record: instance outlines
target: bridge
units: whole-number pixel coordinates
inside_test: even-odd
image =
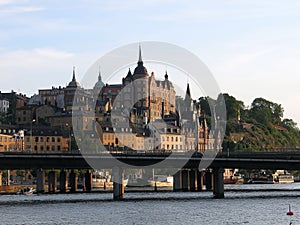
[[[123,178],[123,169],[138,166],[150,166],[154,168],[158,167],[158,163],[168,158],[168,163],[165,167],[174,168],[178,168],[178,165],[184,165],[174,176],[174,191],[202,191],[203,179],[205,175],[207,190],[213,190],[215,198],[224,198],[223,172],[224,168],[257,169],[271,169],[300,170],[300,150],[290,150],[292,151],[278,152],[229,152],[231,153],[221,152],[214,158],[206,158],[201,154],[197,153],[189,157],[183,153],[170,154],[169,152],[155,153],[119,153],[88,154],[83,157],[81,154],[39,154],[5,153],[0,153],[0,170],[27,169],[37,169],[37,191],[44,192],[45,176],[43,169],[60,169],[60,188],[61,192],[67,191],[67,174],[66,170],[72,170],[69,175],[70,181],[71,191],[76,191],[77,186],[76,175],[72,169],[88,169],[85,179],[87,190],[91,189],[92,175],[89,169],[112,169],[114,180],[114,199],[123,199],[124,195]],[[54,192],[56,184],[56,176],[54,171],[51,171],[48,176],[48,182],[49,190]],[[205,172],[197,170],[201,161],[211,163]]]

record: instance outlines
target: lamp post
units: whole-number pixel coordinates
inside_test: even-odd
[[[69,124],[67,123],[65,124],[67,129],[68,129],[68,134],[69,140],[68,145],[69,153],[71,153],[71,129],[69,128]]]
[[[33,119],[31,122],[31,126],[30,135],[30,140],[31,144],[30,142],[31,146],[31,148],[30,149],[32,153],[33,147],[32,149],[33,145],[33,139],[32,141],[33,135],[32,129],[33,123],[37,120]]]

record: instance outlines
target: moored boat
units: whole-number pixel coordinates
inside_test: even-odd
[[[286,171],[284,170],[277,170],[273,175],[273,179],[274,183],[285,184],[294,183],[294,176]]]
[[[100,188],[105,189],[109,189],[113,188],[113,181],[111,179],[111,175],[105,172],[106,173],[102,173],[97,171],[93,173],[92,180],[92,188],[98,189]],[[123,183],[124,187],[126,187],[128,183],[128,179],[123,179]]]
[[[35,189],[31,187],[27,187],[25,188],[24,188],[18,191],[17,194],[20,195],[32,195],[35,191]]]
[[[172,187],[173,185],[173,176],[160,175],[156,175],[155,174],[154,179],[152,179],[148,180],[148,184],[152,187]]]

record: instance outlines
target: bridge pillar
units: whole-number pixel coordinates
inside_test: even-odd
[[[88,193],[89,192],[92,190],[92,174],[90,170],[87,170],[85,174],[85,180],[84,178],[85,185],[85,189]]]
[[[192,169],[190,170],[189,171],[189,181],[190,191],[196,191],[196,184],[197,178],[196,173],[197,175],[197,168],[196,170]]]
[[[205,175],[205,182],[206,190],[212,190],[212,184],[213,180],[212,178],[212,174],[210,170],[206,170]]]
[[[213,194],[214,198],[224,198],[224,176],[223,178],[224,169],[222,168],[214,168],[213,172],[214,174],[214,181]]]
[[[189,191],[190,189],[190,183],[189,170],[185,169],[183,169],[182,172],[182,191]]]
[[[114,167],[112,171],[113,177],[113,199],[116,200],[123,200],[124,198],[124,187],[123,183],[124,173],[123,169],[119,167]]]
[[[182,181],[181,170],[179,170],[174,174],[173,179],[173,191],[175,192],[182,191]]]
[[[197,182],[197,191],[202,191],[203,189],[204,178],[203,175],[202,171],[197,170],[196,173],[197,179],[196,184]]]
[[[0,186],[2,186],[2,171],[0,171]]]
[[[37,172],[37,178],[36,187],[37,193],[44,193],[45,191],[45,173],[42,169],[38,169]]]
[[[57,188],[56,178],[56,174],[55,171],[50,171],[48,174],[48,192],[51,193],[55,193]]]
[[[64,170],[61,170],[60,175],[60,191],[61,193],[65,193],[68,188],[67,174],[66,170],[62,169]]]
[[[74,170],[71,170],[69,177],[70,179],[70,192],[74,193],[75,192],[77,191],[78,179],[78,177]]]

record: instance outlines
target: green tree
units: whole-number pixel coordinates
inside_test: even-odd
[[[275,124],[280,124],[281,120],[283,116],[283,111],[284,111],[281,105],[276,103],[271,102],[263,98],[257,98],[252,102],[250,112],[251,117],[257,121],[257,122],[265,125],[269,125],[270,123]]]

